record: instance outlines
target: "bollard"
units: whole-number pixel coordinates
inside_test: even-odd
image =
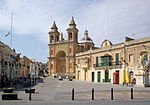
[[[29,100],[31,100],[31,89],[30,87],[29,94]]]
[[[111,88],[111,100],[114,100],[113,93],[113,88]]]
[[[133,88],[131,88],[131,98],[133,101]]]
[[[74,87],[72,90],[72,100],[74,100]]]
[[[92,88],[92,100],[94,100],[94,88]]]

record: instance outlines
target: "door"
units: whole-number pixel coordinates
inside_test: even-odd
[[[113,84],[119,84],[119,72],[117,71],[118,72],[114,72],[113,75]]]
[[[92,82],[94,82],[94,72],[92,72]]]
[[[97,77],[97,82],[101,82],[101,72],[98,72]]]
[[[62,73],[65,73],[66,71],[66,66],[64,65],[62,65],[61,68],[60,68]]]
[[[133,72],[131,70],[129,73],[129,83],[131,84],[132,81],[134,77],[133,76]]]
[[[105,72],[105,82],[109,82],[109,71],[107,69]]]

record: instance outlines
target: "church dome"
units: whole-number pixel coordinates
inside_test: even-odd
[[[92,39],[88,36],[88,30],[85,30],[84,33],[83,37],[81,41],[81,43],[86,43],[84,42],[93,43]]]

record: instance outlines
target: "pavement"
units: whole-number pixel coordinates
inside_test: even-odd
[[[48,78],[44,78],[44,82],[42,83],[38,83],[37,85],[33,87],[36,91],[33,95],[32,93],[32,99],[33,100],[29,101],[29,94],[25,93],[23,88],[15,91],[19,96],[19,100],[12,100],[8,101],[8,100],[5,101],[0,98],[0,105],[17,105],[15,104],[24,105],[71,105],[99,105],[101,104],[106,105],[104,104],[111,105],[139,105],[143,104],[146,105],[150,105],[150,88],[125,86],[120,85],[116,85],[107,83],[96,83],[80,81],[76,80],[70,81],[67,79],[62,80],[64,81],[59,81],[58,78],[46,77]],[[112,87],[114,91],[114,100],[111,100],[111,96],[110,91]],[[131,88],[133,88],[134,92],[134,98],[135,99],[131,100]],[[94,100],[91,100],[92,94],[91,96],[92,90],[93,87],[94,89]],[[72,89],[74,88],[75,96],[73,101],[72,99]],[[3,94],[1,90],[0,92],[0,95]]]

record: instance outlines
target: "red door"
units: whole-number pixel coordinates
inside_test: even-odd
[[[119,84],[119,72],[114,72],[113,75],[113,84]]]

